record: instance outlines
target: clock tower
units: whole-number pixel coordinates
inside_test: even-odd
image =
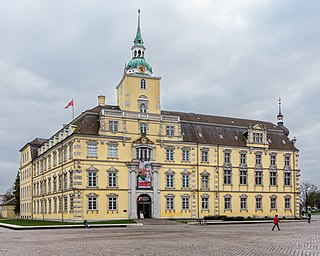
[[[117,103],[121,110],[133,111],[143,113],[161,114],[160,103],[160,77],[153,76],[153,70],[150,64],[145,59],[145,48],[141,33],[140,22],[140,8],[138,11],[138,24],[136,34],[131,48],[132,54],[132,58],[125,66],[123,77],[117,87]]]

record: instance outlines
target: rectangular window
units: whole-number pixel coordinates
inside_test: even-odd
[[[73,211],[74,207],[74,197],[72,196],[70,196],[70,211]]]
[[[284,163],[286,167],[290,166],[290,156],[285,156],[284,161]]]
[[[184,149],[182,149],[182,161],[190,161],[190,150]]]
[[[97,197],[88,197],[88,210],[97,210]]]
[[[67,212],[68,208],[68,198],[66,195],[64,198],[64,212]]]
[[[231,210],[231,197],[225,197],[224,200],[224,210],[227,211]]]
[[[224,163],[231,163],[231,159],[230,158],[231,154],[229,152],[225,152],[224,155]]]
[[[56,213],[57,213],[57,198],[54,198],[54,206],[53,204],[54,208],[53,206],[53,212]]]
[[[275,155],[271,155],[270,158],[270,165],[272,166],[276,166],[276,156]]]
[[[262,185],[262,171],[261,170],[257,170],[256,172],[255,170],[255,185]]]
[[[291,180],[292,180],[291,176],[291,172],[284,172],[284,185],[287,186],[291,186],[291,182],[292,184]]]
[[[70,171],[69,174],[69,189],[72,189],[73,187],[73,171]]]
[[[69,145],[69,159],[72,159],[73,155],[73,145],[71,142]]]
[[[240,200],[240,209],[243,210],[247,210],[247,197],[241,197]]]
[[[247,171],[245,170],[240,170],[240,185],[247,185]]]
[[[246,158],[246,154],[245,153],[241,153],[240,156],[240,164],[246,164],[247,162]]]
[[[67,159],[67,149],[66,145],[63,149],[63,161],[66,161]]]
[[[87,146],[87,157],[97,157],[97,155],[98,147],[96,141],[95,143],[88,143]]]
[[[202,197],[201,206],[202,206],[202,210],[209,210],[209,198],[207,197]]]
[[[52,209],[51,200],[52,199],[48,199],[48,214],[51,214]]]
[[[61,164],[62,162],[62,149],[59,149],[58,152],[58,163]]]
[[[53,177],[53,192],[56,192],[57,188],[57,178],[55,177]]]
[[[174,174],[167,174],[166,177],[166,188],[174,188]]]
[[[117,173],[113,172],[109,172],[108,175],[108,187],[117,187]]]
[[[209,176],[205,175],[201,176],[201,188],[204,189],[208,189],[209,187]]]
[[[277,208],[277,206],[276,197],[271,197],[270,206],[271,210],[276,210]]]
[[[291,208],[291,198],[289,197],[285,197],[285,208],[286,210],[290,210]]]
[[[62,175],[59,175],[58,178],[58,191],[61,191],[62,189]]]
[[[152,157],[152,149],[143,147],[140,147],[135,149],[136,151],[136,159],[138,159],[142,161],[149,161]]]
[[[58,200],[59,204],[58,205],[58,211],[61,212],[62,212],[62,199],[63,201],[62,197],[59,197]]]
[[[67,190],[68,181],[67,178],[67,173],[64,173],[63,176],[63,184],[64,190]]]
[[[224,184],[227,185],[231,185],[232,181],[231,177],[232,173],[232,171],[230,170],[224,170]]]
[[[56,166],[57,164],[57,154],[55,151],[53,154],[53,166]]]
[[[171,197],[166,197],[166,210],[174,210],[174,197],[173,197],[169,196]]]
[[[97,185],[97,173],[92,171],[89,171],[88,174],[88,186],[91,187],[96,187]]]
[[[190,202],[189,197],[182,197],[182,210],[189,210],[190,208]]]
[[[189,188],[189,177],[191,177],[187,174],[183,174],[182,177],[182,188]]]
[[[116,144],[108,144],[108,158],[118,158],[118,145]]]
[[[115,196],[112,196],[108,197],[108,210],[117,210],[117,197]]]
[[[118,123],[119,125],[118,121],[109,121],[108,123],[109,131],[112,132],[118,132]]]
[[[261,165],[262,163],[262,156],[259,154],[257,154],[256,157],[256,165]]]
[[[166,136],[174,136],[175,132],[174,128],[176,127],[173,126],[166,126]]]
[[[256,197],[256,210],[262,210],[262,198],[260,197]]]
[[[277,184],[277,172],[273,171],[271,171],[270,174],[270,185],[272,186],[276,186]]]
[[[254,143],[262,143],[263,141],[263,134],[261,133],[253,133],[253,139]]]
[[[201,151],[201,161],[204,162],[208,162],[209,156],[208,151]]]
[[[166,149],[166,160],[169,161],[174,161],[174,149]]]
[[[147,124],[145,123],[140,123],[140,134],[147,134]]]

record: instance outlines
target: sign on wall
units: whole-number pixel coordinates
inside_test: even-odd
[[[151,188],[151,163],[148,161],[140,161],[139,164],[138,184],[138,188]]]

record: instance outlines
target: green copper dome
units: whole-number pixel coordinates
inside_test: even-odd
[[[130,60],[126,66],[127,69],[136,68],[140,67],[138,66],[143,66],[147,69],[152,73],[152,68],[149,64],[144,58],[138,57],[136,58],[134,58]]]

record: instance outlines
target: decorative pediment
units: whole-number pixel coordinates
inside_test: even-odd
[[[261,124],[257,124],[253,126],[253,129],[256,130],[264,130],[264,128]]]
[[[148,137],[147,138],[145,134],[141,134],[143,135],[138,139],[132,142],[135,144],[148,144],[146,145],[150,144],[154,144]]]

